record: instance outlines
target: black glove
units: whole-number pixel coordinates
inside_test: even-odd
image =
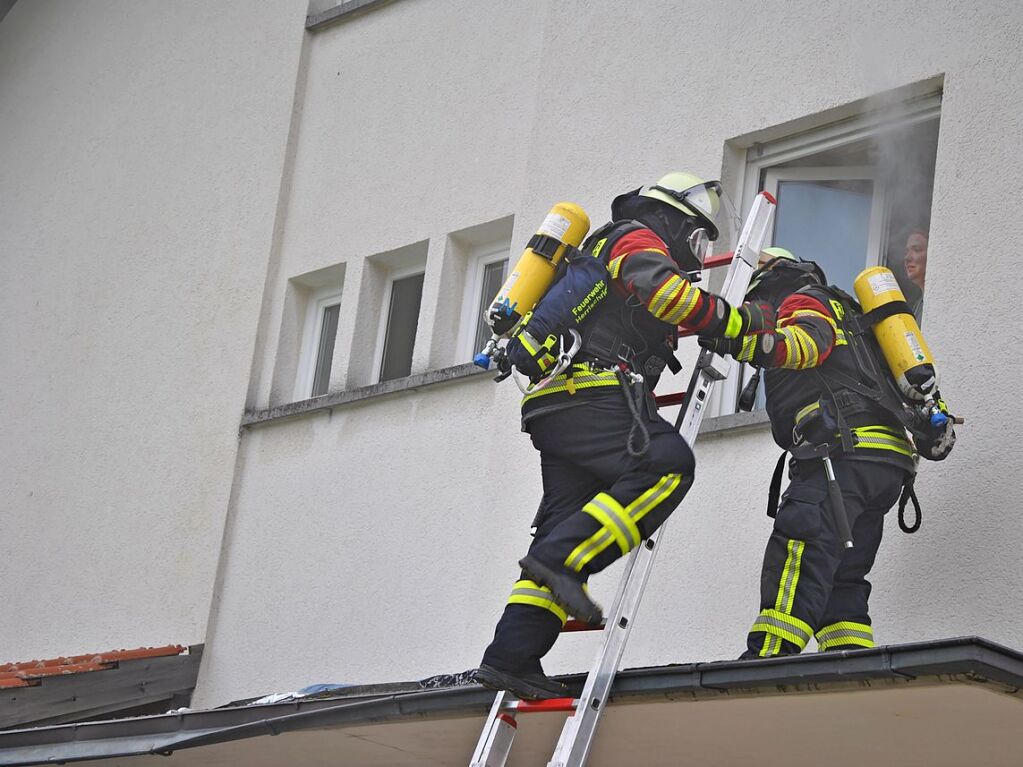
[[[523,330],[509,341],[506,348],[507,357],[514,366],[534,383],[542,379],[555,364],[557,357],[558,337],[554,335],[548,335],[542,343],[538,342],[527,330]]]
[[[767,332],[774,333],[777,318],[775,309],[771,304],[764,302],[745,302],[735,310],[738,314],[741,327],[737,334],[738,337]],[[726,331],[726,337],[730,337]]]
[[[747,362],[759,367],[774,367],[776,344],[776,334],[772,332],[763,332],[733,339],[711,338],[699,338],[699,343],[702,347],[710,350],[720,355],[729,355],[741,362]]]
[[[776,323],[776,312],[772,305],[764,302],[745,302],[739,308],[733,307],[720,297],[716,297],[715,318],[698,334],[701,338],[724,339],[735,340],[749,334],[774,332]]]

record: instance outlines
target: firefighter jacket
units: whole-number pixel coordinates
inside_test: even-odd
[[[621,384],[615,370],[621,363],[645,377],[649,394],[666,363],[678,367],[673,357],[679,325],[699,332],[716,322],[717,297],[694,286],[671,257],[667,245],[651,230],[635,220],[608,223],[590,236],[565,271],[540,302],[527,322],[530,333],[538,338],[565,333],[569,327],[577,329],[582,338],[582,349],[571,368],[522,400],[523,425],[540,414],[573,406],[587,397],[606,395]],[[571,342],[563,337],[563,346]]]
[[[767,409],[775,442],[798,457],[800,441],[817,444],[826,441],[834,446],[833,454],[841,457],[894,463],[910,472],[914,471],[914,449],[897,417],[884,407],[841,383],[843,379],[861,382],[870,388],[875,386],[857,363],[843,327],[844,308],[827,287],[812,285],[790,295],[779,304],[773,356],[766,364],[765,378]]]

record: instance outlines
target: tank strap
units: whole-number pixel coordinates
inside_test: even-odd
[[[527,247],[537,254],[542,256],[548,260],[552,260],[558,249],[564,245],[566,246],[566,259],[577,252],[575,248],[562,242],[556,238],[551,236],[537,233],[533,235],[527,243]]]
[[[900,314],[913,314],[912,309],[906,301],[895,300],[882,305],[864,314],[860,315],[860,322],[864,328],[857,332],[863,332],[867,329],[888,318]]]

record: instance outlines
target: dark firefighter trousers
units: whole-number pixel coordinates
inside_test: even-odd
[[[761,581],[761,610],[749,633],[743,659],[800,653],[814,636],[820,651],[874,647],[868,604],[871,586],[867,579],[881,541],[885,514],[898,501],[906,474],[905,470],[889,463],[836,457],[833,463],[852,532],[854,547],[846,550],[839,539],[828,498],[825,470],[821,461],[790,462],[790,482],[781,500],[764,557]]]
[[[633,420],[621,390],[612,389],[571,408],[537,416],[527,427],[535,448],[540,451],[543,497],[534,522],[536,529],[529,553],[544,563],[577,576],[581,582],[610,565],[655,531],[679,504],[694,481],[694,455],[685,441],[667,421],[642,409],[651,440],[645,454],[637,459],[628,454],[626,444]],[[551,599],[551,591],[521,574],[496,628],[494,640],[484,653],[483,663],[511,672],[542,673],[541,659],[554,644],[567,617],[563,607]]]

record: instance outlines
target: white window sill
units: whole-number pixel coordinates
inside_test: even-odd
[[[332,392],[322,396],[285,404],[266,409],[247,411],[242,418],[241,427],[246,428],[320,412],[329,411],[354,403],[420,389],[424,387],[495,374],[496,370],[485,371],[470,363],[458,365],[345,391]],[[766,411],[758,410],[750,413],[739,413],[705,419],[701,427],[700,435],[716,435],[760,428],[769,423]]]

